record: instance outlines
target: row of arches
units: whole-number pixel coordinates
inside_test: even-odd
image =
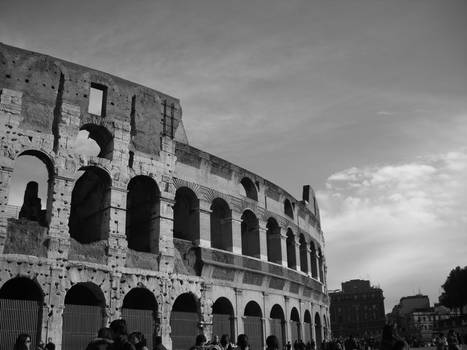
[[[76,180],[71,195],[70,211],[68,222],[70,236],[77,241],[85,244],[108,239],[111,205],[111,177],[105,170],[96,166],[87,166],[79,169],[81,176]],[[129,248],[137,251],[158,253],[161,207],[160,197],[161,193],[156,181],[149,176],[139,175],[132,178],[127,186],[125,231]],[[266,226],[266,253],[268,261],[279,264],[286,260],[289,268],[296,269],[298,265],[303,273],[311,273],[314,278],[322,280],[323,260],[321,249],[312,242],[307,242],[303,233],[299,237],[299,256],[296,252],[296,237],[291,228],[287,229],[286,237],[286,251],[283,253],[281,230],[275,218],[269,217]],[[198,197],[193,190],[187,187],[179,187],[176,192],[173,208],[173,238],[194,242],[200,239],[200,205]],[[210,212],[210,243],[212,248],[233,252],[233,233],[232,210],[223,198],[216,198],[211,201]],[[246,209],[241,216],[241,250],[243,255],[261,259],[259,220],[252,210]],[[19,156],[33,156],[46,163],[47,178],[34,178],[28,184],[36,183],[33,198],[37,197],[40,189],[43,197],[53,190],[53,167],[42,152],[30,151]],[[26,203],[28,185],[26,187],[22,210],[31,203],[35,203],[33,199]],[[28,219],[35,220],[36,216],[29,214]],[[50,196],[42,201],[50,204]],[[45,210],[50,217],[50,207]],[[40,212],[42,207],[38,203]],[[44,191],[45,186],[48,190]]]
[[[263,311],[256,301],[247,301],[242,315],[235,315],[234,307],[228,298],[220,297],[212,304],[212,333],[217,335],[228,334],[234,340],[237,332],[235,321],[240,316],[243,321],[243,333],[247,334],[252,348],[259,349],[264,348],[264,322],[269,322],[269,333],[277,336],[281,344],[285,345],[288,340],[302,339],[305,343],[314,337],[318,345],[327,334],[327,319],[316,312],[312,323],[312,313],[305,309],[302,328],[300,316],[296,306],[291,309],[290,316],[286,317],[283,307],[277,303],[273,305],[268,315],[263,315]],[[0,342],[11,349],[17,333],[24,332],[31,334],[34,348],[41,336],[44,295],[38,284],[26,277],[16,277],[6,282],[0,289],[0,318],[2,325],[0,329]],[[92,282],[76,283],[66,293],[64,302],[62,332],[62,349],[76,350],[85,348],[90,339],[94,337],[98,329],[102,327],[109,321],[105,312],[106,302],[102,290]],[[129,331],[141,331],[148,340],[148,347],[152,348],[155,336],[161,331],[159,325],[161,317],[156,299],[153,293],[144,287],[135,287],[127,292],[123,299],[120,316],[127,321]],[[183,293],[175,299],[170,311],[170,335],[173,350],[184,350],[192,346],[195,338],[202,330],[202,319],[199,299],[192,293]],[[288,334],[287,322],[289,322],[291,333]]]

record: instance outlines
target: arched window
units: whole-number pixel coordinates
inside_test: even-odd
[[[277,222],[274,218],[269,218],[267,222],[267,234],[266,232],[267,240],[267,247],[268,261],[271,262],[281,264],[282,262],[281,241],[280,228]]]
[[[286,215],[292,219],[294,219],[294,214],[292,205],[289,199],[285,199],[284,204],[284,211],[285,215]]]
[[[184,350],[188,349],[193,345],[193,341],[200,332],[199,323],[200,319],[199,314],[200,307],[198,301],[192,293],[184,293],[177,297],[173,305],[170,319],[172,346],[172,350]]]
[[[146,337],[148,349],[152,349],[153,341],[155,334],[157,315],[157,303],[153,293],[145,288],[138,287],[130,290],[126,295],[123,301],[122,310],[122,318],[126,320],[127,326],[129,332],[138,331],[142,332]]]
[[[271,309],[270,318],[270,326],[271,334],[277,335],[279,345],[279,349],[284,349],[286,337],[285,332],[285,318],[284,313],[282,308],[279,304],[275,304]]]
[[[316,245],[312,242],[310,242],[310,248],[311,252],[310,253],[311,269],[312,277],[316,279],[318,279],[318,275],[317,258],[317,254],[315,246]]]
[[[176,192],[174,210],[174,216],[173,237],[179,239],[190,241],[194,241],[199,238],[199,201],[195,193],[190,189],[186,187],[181,187]]]
[[[305,273],[309,272],[308,271],[308,259],[307,261],[308,252],[307,243],[303,234],[301,234],[300,237],[300,263],[301,271]]]
[[[111,183],[110,176],[103,170],[97,167],[90,167],[81,168],[83,175],[77,180],[72,192],[70,213],[69,220],[69,228],[70,236],[79,242],[85,244],[107,239],[108,238],[110,209],[110,189]]]
[[[244,189],[245,195],[247,197],[256,201],[258,200],[257,188],[256,187],[252,180],[246,177],[244,177],[241,181],[241,183]]]
[[[129,248],[137,251],[157,253],[159,239],[160,191],[155,181],[151,178],[147,176],[137,176],[132,178],[128,185],[127,204],[126,208],[127,212],[126,217],[126,232]]]
[[[231,339],[234,339],[235,334],[234,331],[234,314],[233,307],[231,303],[228,299],[224,297],[219,297],[213,305],[212,309],[213,317],[213,333],[220,336],[224,334],[229,335]]]
[[[232,251],[232,232],[231,215],[231,211],[226,201],[220,198],[217,198],[213,200],[211,207],[210,221],[211,237],[211,247],[228,251]]]
[[[86,124],[81,127],[74,144],[74,148],[76,153],[108,159],[112,161],[114,145],[113,136],[108,129],[103,126],[92,124]]]
[[[241,218],[242,219],[241,228],[242,250],[242,254],[253,257],[260,258],[260,251],[259,228],[259,223],[257,218],[253,212],[247,209],[243,214]]]
[[[0,344],[6,349],[13,349],[16,335],[20,333],[28,333],[31,337],[31,349],[35,349],[41,335],[42,313],[42,308],[44,296],[42,290],[35,282],[28,278],[22,277],[18,277],[8,280],[0,289]]]
[[[296,269],[296,252],[295,237],[290,227],[287,231],[286,245],[287,247],[287,266],[292,269]]]
[[[245,308],[244,317],[244,333],[248,335],[251,350],[252,349],[263,349],[264,342],[263,337],[262,312],[260,307],[255,301],[249,301]]]
[[[294,306],[291,311],[291,315],[290,319],[291,323],[291,336],[293,343],[296,339],[297,340],[301,339],[300,322],[300,317],[298,311]]]
[[[315,330],[316,344],[321,344],[323,339],[322,334],[321,321],[320,317],[318,313],[316,313],[315,316]]]

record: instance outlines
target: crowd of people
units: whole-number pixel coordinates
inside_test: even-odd
[[[411,341],[398,335],[395,327],[387,324],[383,330],[381,339],[377,341],[373,338],[356,338],[352,336],[345,338],[334,338],[317,345],[312,338],[306,344],[300,339],[294,341],[293,350],[372,350],[376,349],[383,350],[407,350],[414,345]],[[95,339],[91,340],[84,350],[148,350],[146,338],[141,332],[128,333],[127,326],[125,320],[121,319],[112,321],[109,328],[101,328]],[[238,335],[236,343],[232,342],[228,334],[220,336],[214,335],[209,343],[204,334],[199,334],[195,340],[195,344],[188,350],[261,350],[259,349],[251,349],[247,334]],[[428,345],[436,348],[436,350],[460,350],[461,337],[451,329],[446,336],[440,332]],[[31,336],[27,334],[20,334],[17,339],[13,350],[56,350],[51,338],[47,343],[40,342],[36,349],[31,349]],[[269,335],[266,340],[267,350],[292,350],[292,344],[289,340],[284,346],[280,345],[278,338],[274,335]],[[155,336],[153,350],[167,350],[162,343],[162,337]]]

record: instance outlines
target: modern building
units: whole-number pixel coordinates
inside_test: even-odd
[[[370,281],[356,279],[342,283],[342,290],[329,293],[331,303],[330,310],[332,328],[334,337],[347,337],[351,335],[355,337],[376,337],[380,335],[385,324],[384,298],[382,289],[370,285]]]
[[[152,344],[153,336],[160,335],[167,349],[186,350],[193,344],[196,334],[203,333],[209,338],[214,334],[248,334],[253,349],[262,349],[267,335],[276,334],[282,343],[300,338],[307,341],[313,337],[319,343],[329,335],[329,303],[326,285],[325,241],[321,228],[318,204],[310,186],[303,186],[303,197],[298,199],[265,178],[190,145],[184,131],[180,101],[166,94],[111,75],[52,57],[0,44],[0,349],[11,349],[17,333],[26,332],[32,335],[34,347],[38,340],[51,338],[59,350],[82,350],[99,328],[122,316],[127,320],[129,329],[142,331]],[[22,201],[15,206],[11,201],[18,188]]]

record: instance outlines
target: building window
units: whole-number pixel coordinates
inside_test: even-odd
[[[107,87],[101,84],[91,83],[89,98],[88,113],[99,116],[105,117],[105,109],[106,105],[107,93]]]

